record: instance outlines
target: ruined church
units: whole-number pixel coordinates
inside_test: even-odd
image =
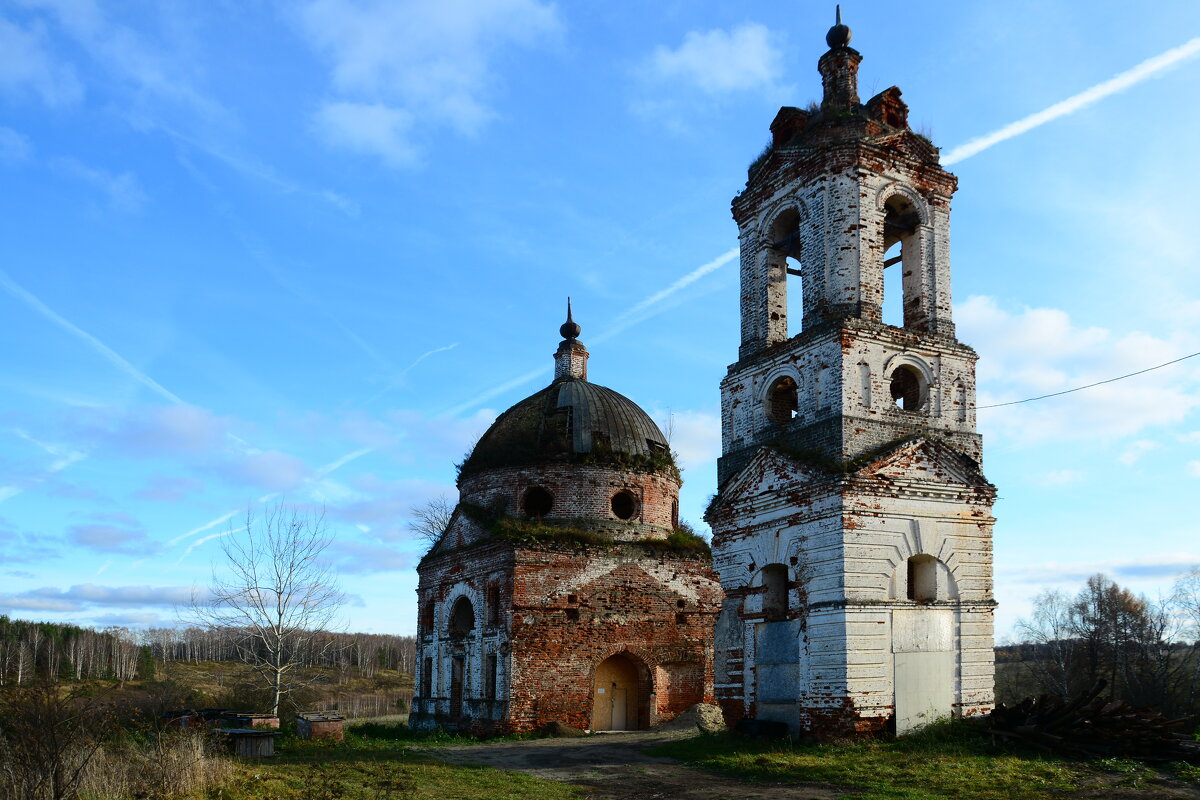
[[[722,595],[704,539],[678,527],[680,475],[665,437],[649,415],[624,395],[588,381],[588,352],[568,308],[551,384],[501,414],[459,467],[460,500],[444,535],[418,565],[419,612],[416,691],[409,723],[416,728],[442,727],[484,733],[534,730],[554,721],[590,730],[632,730],[649,728],[700,702],[713,702],[712,630]]]
[[[599,731],[643,728],[668,719],[697,702],[719,702],[728,723],[747,718],[784,723],[791,732],[831,736],[911,729],[941,716],[984,713],[993,705],[992,486],[982,474],[982,441],[975,427],[975,351],[956,339],[951,306],[948,214],[958,179],[941,167],[936,146],[908,126],[908,109],[895,86],[862,103],[856,90],[860,56],[839,16],[818,65],[824,93],[818,105],[782,108],[771,125],[771,144],[750,167],[747,185],[732,201],[741,249],[741,346],[721,385],[722,454],[717,465],[718,491],[705,514],[713,532],[711,562],[703,545],[678,528],[679,475],[661,431],[641,409],[623,396],[587,381],[587,351],[569,314],[556,355],[555,382],[502,414],[461,466],[459,503],[445,535],[420,564],[417,687],[411,724],[483,731],[530,730],[552,720]],[[883,316],[893,303],[903,311],[895,320]]]

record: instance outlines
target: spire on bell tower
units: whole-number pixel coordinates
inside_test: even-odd
[[[836,8],[836,21],[834,26],[830,28],[826,36],[826,41],[830,49],[819,59],[818,68],[822,78],[824,94],[821,106],[822,110],[850,108],[858,105],[857,74],[862,57],[857,51],[849,47],[852,36],[852,30],[842,22],[840,4]]]
[[[581,331],[581,327],[573,321],[570,297],[567,299],[567,320],[559,329],[563,339],[554,355],[555,361],[555,380],[568,379],[587,380],[587,362],[589,355],[585,345],[577,339]]]

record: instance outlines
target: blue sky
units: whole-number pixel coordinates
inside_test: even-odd
[[[453,489],[453,465],[497,413],[547,383],[566,294],[573,297],[594,380],[630,396],[672,429],[686,474],[682,514],[697,523],[715,481],[720,379],[737,350],[736,230],[728,210],[779,106],[814,101],[832,3],[552,3],[541,0],[94,2],[90,0],[3,0],[0,20],[0,612],[90,624],[168,624],[192,585],[207,583],[222,531],[266,498],[324,507],[338,539],[332,552],[354,601],[346,613],[351,629],[412,633],[417,545],[406,530],[410,506]],[[1016,2],[922,4],[901,14],[884,2],[843,3],[862,62],[862,97],[899,84],[915,128],[933,137],[961,181],[952,216],[955,310],[960,338],[980,351],[980,406],[1059,391],[1200,352],[1196,204],[1200,7],[1189,0],[1157,3],[1152,15],[1124,4]],[[995,542],[999,633],[1004,634],[1042,587],[1073,588],[1097,569],[1154,596],[1200,559],[1200,357],[1144,376],[1051,400],[979,411],[987,475],[999,488]],[[983,148],[956,149],[999,131]]]

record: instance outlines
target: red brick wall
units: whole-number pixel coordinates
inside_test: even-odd
[[[530,729],[555,720],[582,728],[590,727],[593,697],[593,676],[596,665],[613,655],[625,654],[638,664],[641,675],[640,695],[645,709],[637,721],[642,728],[671,718],[697,702],[712,702],[712,630],[722,593],[707,560],[670,556],[649,556],[637,553],[537,552],[523,551],[518,554],[514,580],[512,624],[512,692],[510,712],[513,729]]]

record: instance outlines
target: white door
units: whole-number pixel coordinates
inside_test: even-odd
[[[611,703],[612,701],[611,730],[620,731],[627,730],[626,717],[626,710],[627,702],[626,698],[627,690],[622,688],[614,688],[612,691]]]

